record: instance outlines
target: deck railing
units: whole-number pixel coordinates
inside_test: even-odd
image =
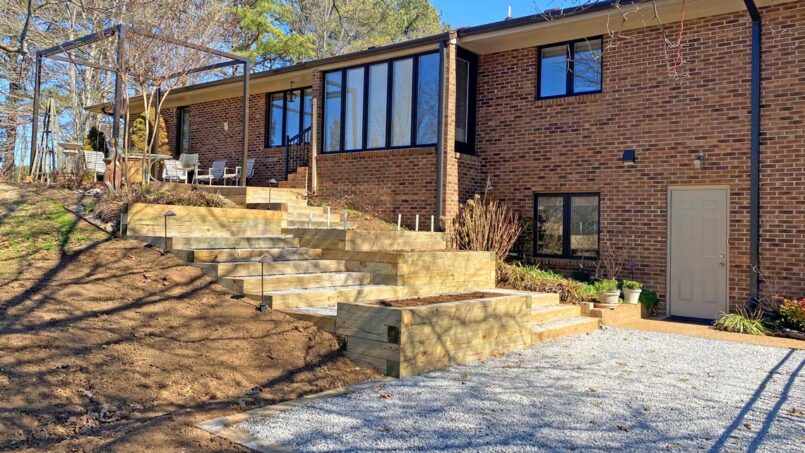
[[[298,167],[308,166],[310,158],[311,127],[307,127],[295,136],[288,136],[286,142],[285,152],[286,176],[286,180],[288,175],[296,171]]]

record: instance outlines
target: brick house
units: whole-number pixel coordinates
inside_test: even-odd
[[[763,271],[762,289],[797,297],[805,292],[805,0],[661,0],[616,6],[609,0],[560,14],[537,15],[455,30],[442,34],[252,75],[248,141],[249,157],[258,159],[251,185],[264,185],[272,178],[297,186],[308,184],[308,156],[286,167],[286,142],[309,143],[310,133],[294,139],[314,123],[318,192],[359,196],[385,217],[412,223],[416,214],[450,220],[462,201],[490,186],[494,195],[533,221],[520,251],[549,268],[572,270],[591,265],[602,250],[620,250],[628,256],[625,273],[659,293],[663,309],[674,315],[705,318],[744,304],[759,289],[758,264]],[[165,116],[174,150],[199,154],[203,167],[220,158],[241,164],[241,79],[234,78],[177,89],[166,101]],[[762,81],[752,74],[761,57]],[[754,87],[763,95],[753,104]],[[633,11],[624,23],[622,11]]]

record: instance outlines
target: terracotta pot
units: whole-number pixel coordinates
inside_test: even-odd
[[[642,291],[641,289],[623,289],[624,297],[627,303],[632,304],[639,304],[639,297]]]

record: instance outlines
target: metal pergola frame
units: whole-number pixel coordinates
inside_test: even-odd
[[[44,58],[80,65],[115,73],[115,80],[112,136],[116,160],[118,155],[123,87],[119,74],[122,68],[126,35],[130,33],[183,47],[194,49],[227,59],[226,61],[194,68],[179,73],[171,74],[169,78],[243,64],[242,141],[242,168],[246,171],[248,158],[249,114],[249,95],[250,61],[245,57],[157,34],[131,25],[119,24],[101,31],[36,52],[32,127],[31,134],[31,147],[30,164],[33,171],[33,162],[37,149],[37,140],[39,121],[42,62]],[[73,57],[69,54],[63,55],[71,51],[116,36],[117,38],[115,55],[117,68]],[[241,179],[241,186],[246,186],[246,177]],[[159,121],[155,118],[155,128],[158,128]]]

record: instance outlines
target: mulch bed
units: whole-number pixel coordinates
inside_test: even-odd
[[[442,295],[426,297],[392,300],[385,300],[374,303],[380,306],[401,308],[422,306],[443,303],[463,301],[478,299],[484,299],[488,298],[501,297],[502,294],[481,292],[469,292],[467,293]]]

